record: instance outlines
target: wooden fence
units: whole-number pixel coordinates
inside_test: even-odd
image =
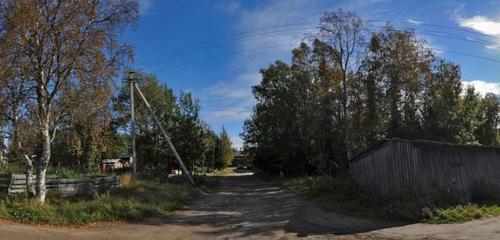
[[[351,173],[355,181],[365,190],[381,198],[402,197],[415,197],[420,198],[427,197],[434,198],[444,194],[461,202],[466,202],[478,197],[495,194],[500,196],[500,148],[475,145],[461,145],[428,141],[394,139],[380,144],[351,161]]]
[[[108,176],[100,176],[84,179],[61,179],[54,175],[46,175],[46,184],[48,191],[56,192],[64,196],[71,196],[106,192],[120,185],[119,177],[114,175]],[[26,176],[22,174],[0,174],[0,191],[9,194],[17,194],[26,192]]]

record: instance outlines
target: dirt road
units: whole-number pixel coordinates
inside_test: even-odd
[[[152,239],[293,239],[301,238],[308,239],[345,239],[349,240],[358,239],[500,239],[500,218],[495,218],[462,224],[448,225],[438,225],[414,224],[400,227],[396,224],[376,223],[372,221],[350,217],[339,214],[325,212],[305,202],[301,198],[286,192],[274,185],[261,181],[249,173],[235,173],[223,178],[219,191],[214,193],[184,209],[170,213],[164,217],[152,219],[139,224],[122,224],[104,227],[92,227],[81,229],[68,229],[48,227],[40,227],[17,224],[0,224],[0,239],[20,240],[45,239],[57,240],[62,239],[92,239],[96,240],[121,239],[147,240]]]

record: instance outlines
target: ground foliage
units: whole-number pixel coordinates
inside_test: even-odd
[[[382,200],[371,198],[361,192],[353,181],[347,178],[343,178],[327,176],[317,176],[313,177],[276,178],[270,177],[266,180],[276,181],[289,190],[295,193],[305,196],[314,203],[327,210],[343,213],[347,215],[363,217],[371,219],[383,219],[389,221],[422,222],[438,224],[451,223],[458,223],[500,215],[500,203],[499,199],[489,197],[475,200],[475,203],[459,204],[449,200],[447,196],[441,193],[436,191],[433,198],[414,198],[402,197],[389,200]]]
[[[101,222],[120,221],[133,221],[160,215],[165,212],[174,210],[201,197],[204,192],[212,191],[218,184],[216,177],[205,177],[195,176],[197,185],[193,186],[183,178],[175,178],[168,181],[150,180],[135,180],[124,177],[123,187],[115,189],[108,194],[96,195],[90,199],[82,198],[63,198],[59,196],[50,194],[44,206],[22,196],[12,197],[2,196],[0,203],[0,218],[17,222],[33,224],[64,225],[82,225]]]

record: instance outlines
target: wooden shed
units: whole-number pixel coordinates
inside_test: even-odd
[[[393,139],[381,142],[355,158],[350,163],[350,169],[352,176],[361,188],[379,197],[388,198],[412,195],[419,197],[432,195],[441,192],[448,193],[458,201],[463,202],[469,201],[478,195],[493,194],[500,194],[500,148],[477,145],[463,145],[432,141]]]

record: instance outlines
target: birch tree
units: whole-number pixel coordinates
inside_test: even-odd
[[[316,36],[335,50],[333,57],[336,65],[340,68],[341,74],[341,108],[342,106],[341,117],[342,123],[341,128],[342,132],[341,137],[343,143],[344,153],[344,160],[341,168],[347,169],[347,162],[351,156],[351,147],[349,143],[349,127],[348,104],[349,100],[348,89],[350,79],[359,69],[360,64],[359,60],[365,45],[365,25],[362,19],[354,13],[341,10],[326,13],[320,20],[319,32]]]
[[[34,112],[41,151],[35,164],[37,174],[36,181],[36,199],[41,204],[45,203],[46,193],[45,176],[51,156],[51,144],[57,131],[57,120],[64,110],[60,106],[62,95],[69,85],[76,85],[88,82],[110,81],[118,72],[121,61],[127,56],[131,56],[131,50],[129,46],[118,41],[118,35],[127,25],[135,20],[138,16],[137,5],[135,1],[92,0],[74,1],[49,0],[0,0],[0,33],[3,38],[16,40],[16,44],[10,47],[17,49],[12,54],[23,63],[20,77],[24,79],[30,87],[27,96],[34,101]]]

